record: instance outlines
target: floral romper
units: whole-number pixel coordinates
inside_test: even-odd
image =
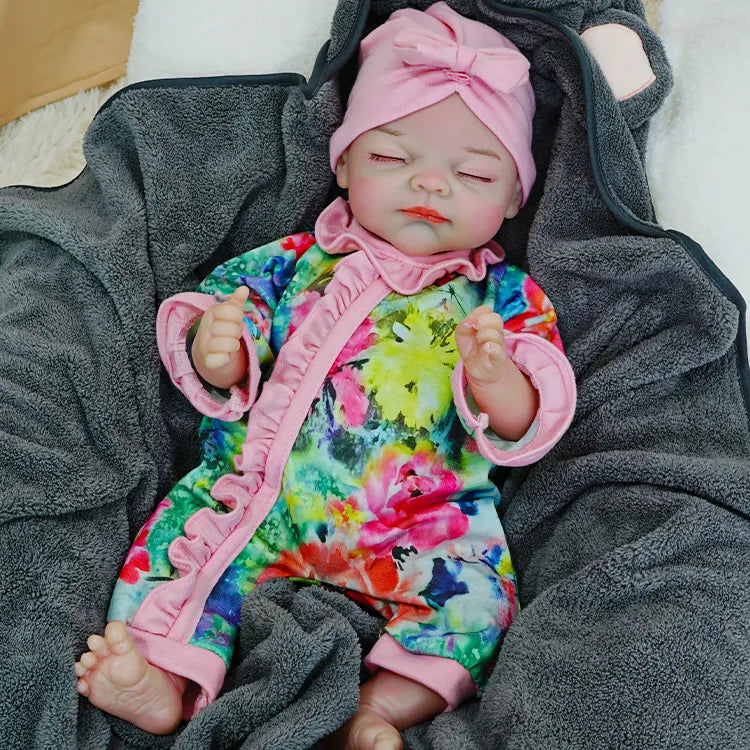
[[[163,498],[134,541],[113,593],[108,619],[123,621],[146,660],[196,683],[186,694],[184,712],[187,719],[216,698],[230,662],[243,598],[258,583],[278,575],[332,585],[385,617],[384,633],[364,661],[370,669],[385,668],[416,680],[444,696],[450,709],[482,687],[517,608],[516,580],[496,507],[500,493],[487,476],[492,464],[515,466],[532,463],[551,448],[571,422],[575,404],[575,381],[562,349],[552,305],[528,274],[503,262],[499,245],[410,259],[357,224],[342,198],[322,212],[313,234],[297,234],[252,250],[216,268],[195,293],[179,294],[163,303],[156,323],[160,353],[173,381],[205,416],[200,429],[202,461]],[[512,444],[494,435],[470,398],[454,338],[455,325],[481,303],[491,305],[504,319],[507,352],[538,389],[541,404],[533,425],[521,440]],[[188,356],[190,333],[204,311],[241,285],[249,286],[242,343],[250,361],[248,380],[224,393],[203,386]]]

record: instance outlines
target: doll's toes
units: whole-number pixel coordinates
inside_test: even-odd
[[[80,662],[75,662],[74,667],[74,671],[77,677],[79,678],[83,677],[87,674],[89,670]]]
[[[93,652],[85,652],[74,665],[74,672],[77,678],[77,689],[79,693],[86,695],[88,691],[88,684],[85,678],[95,668],[99,661]]]
[[[105,658],[109,653],[107,642],[104,637],[94,634],[87,639],[87,645],[90,651],[96,655],[98,659]]]
[[[94,669],[97,665],[99,660],[97,656],[94,652],[89,651],[82,654],[77,664],[82,666],[86,671],[90,671]]]

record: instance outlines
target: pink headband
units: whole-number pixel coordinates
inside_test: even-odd
[[[516,162],[525,204],[536,175],[531,149],[532,121],[535,109],[534,93],[529,80],[529,62],[507,38],[485,24],[465,18],[440,1],[424,12],[408,9],[397,11],[363,40],[360,49],[360,68],[350,95],[342,124],[334,133],[330,142],[331,167],[335,171],[339,157],[358,136],[367,131],[439,102],[456,92],[469,108],[501,141]]]

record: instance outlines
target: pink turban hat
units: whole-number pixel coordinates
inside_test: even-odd
[[[465,18],[440,1],[424,12],[413,9],[395,11],[387,21],[370,33],[361,43],[359,72],[351,92],[342,125],[334,132],[330,142],[331,167],[335,171],[339,157],[357,137],[367,131],[439,102],[456,93],[485,126],[494,133],[514,159],[522,188],[524,204],[537,174],[531,151],[532,121],[535,109],[535,100],[529,77],[529,62],[507,38],[485,24]]]

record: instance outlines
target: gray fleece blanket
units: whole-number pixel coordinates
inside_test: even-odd
[[[485,695],[404,734],[407,748],[750,748],[750,450],[747,359],[739,297],[695,244],[655,223],[643,167],[647,123],[669,88],[669,72],[659,42],[645,24],[640,0],[452,0],[453,8],[503,30],[530,57],[538,103],[534,149],[540,176],[529,203],[498,237],[512,260],[528,268],[556,304],[563,338],[578,379],[579,403],[574,424],[553,451],[534,467],[497,474],[503,488],[501,513],[518,574],[522,611],[505,638]],[[111,591],[128,547],[158,499],[197,461],[197,415],[169,383],[160,366],[153,329],[159,301],[194,284],[219,262],[283,234],[309,228],[334,193],[326,149],[354,68],[357,38],[399,6],[426,7],[430,2],[340,0],[330,41],[309,84],[294,76],[161,81],[125,89],[103,107],[86,136],[87,169],[61,189],[10,188],[0,191],[0,629],[0,748],[311,748],[356,709],[361,654],[377,637],[381,623],[337,593],[275,581],[260,587],[245,601],[237,652],[221,698],[171,737],[155,738],[103,714],[76,695],[73,667],[89,633],[102,630]],[[640,34],[657,76],[656,84],[619,104],[577,37],[588,25],[624,22]]]

